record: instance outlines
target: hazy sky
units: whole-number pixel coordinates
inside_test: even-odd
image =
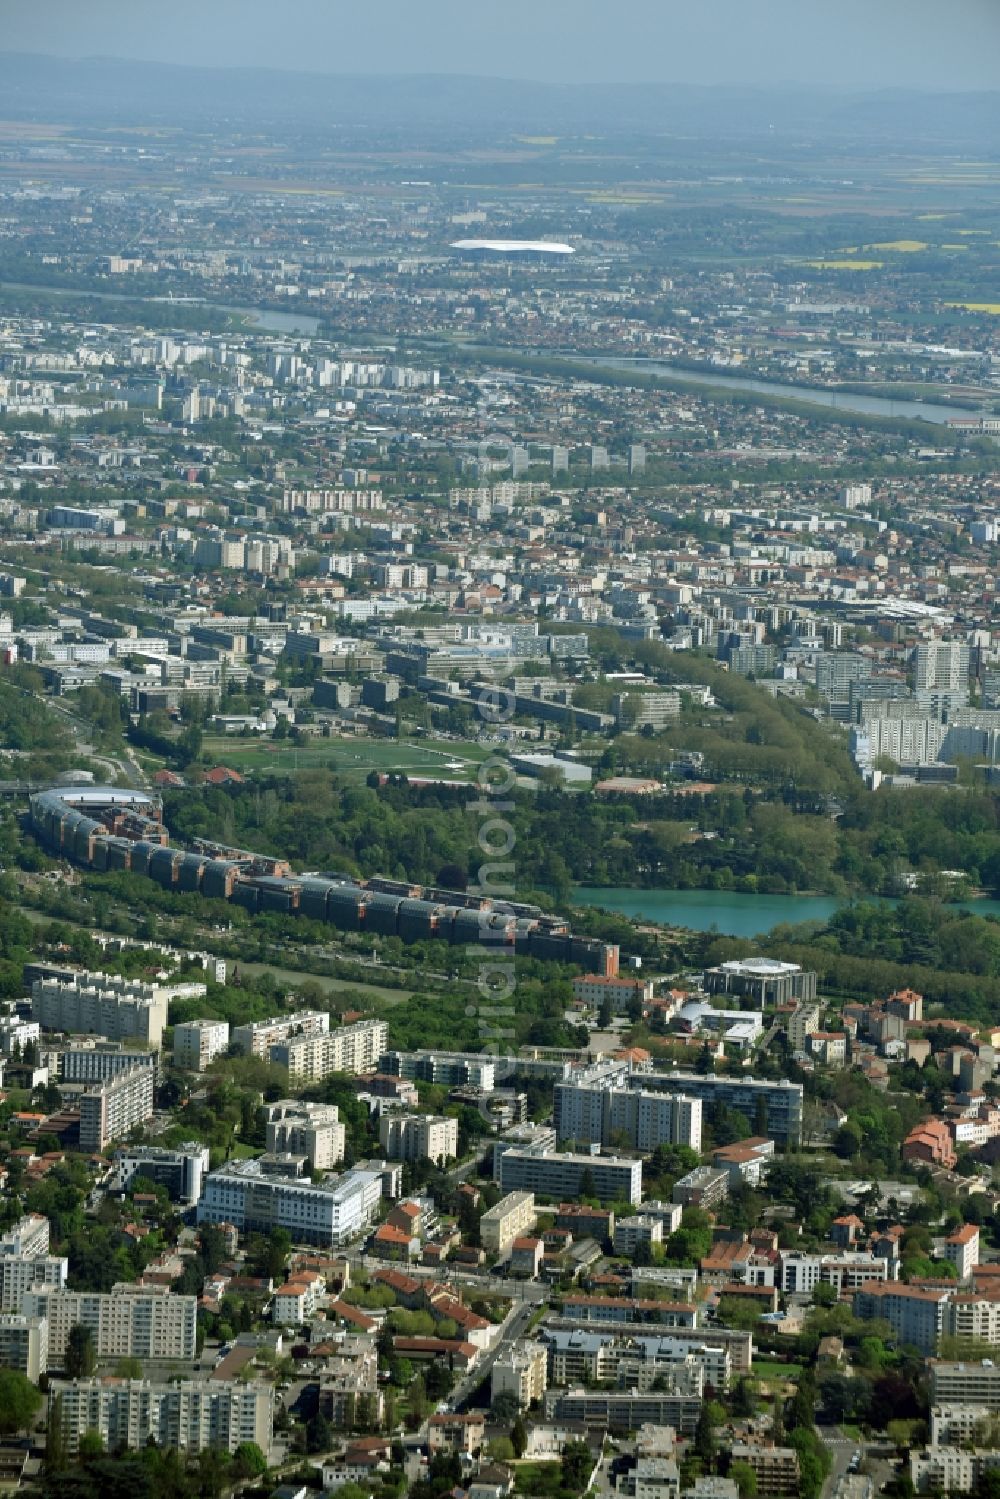
[[[757,0],[349,0],[9,0],[0,0],[0,49],[47,52],[76,57],[102,55],[185,63],[263,66],[337,73],[449,72],[574,82],[639,80],[768,85],[786,83],[960,89],[997,87],[1000,56],[1000,0]]]

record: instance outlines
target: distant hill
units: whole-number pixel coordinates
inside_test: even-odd
[[[905,148],[990,151],[1000,148],[1000,93],[942,94],[902,91],[855,94],[791,87],[787,90],[640,84],[568,85],[456,75],[345,76],[252,69],[202,68],[100,58],[73,60],[30,54],[0,53],[0,116],[99,125],[146,123],[206,125],[224,120],[234,126],[297,127],[304,131],[359,126],[397,127],[432,133],[477,127],[535,133],[595,130],[617,134],[659,132],[709,139],[793,135],[823,142],[850,141]]]

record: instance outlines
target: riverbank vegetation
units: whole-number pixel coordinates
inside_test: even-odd
[[[759,953],[795,962],[818,973],[821,990],[828,995],[871,999],[908,986],[924,994],[928,1013],[959,1017],[977,1025],[993,1024],[1000,1013],[1000,923],[944,904],[940,900],[910,897],[894,905],[870,902],[844,906],[828,922],[778,926],[758,941],[705,935],[695,941],[691,956],[707,965]]]

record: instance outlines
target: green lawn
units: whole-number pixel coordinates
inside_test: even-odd
[[[527,1494],[551,1492],[553,1488],[558,1487],[561,1476],[561,1463],[557,1460],[521,1460],[515,1464],[515,1487],[518,1493]]]
[[[775,1380],[793,1380],[801,1376],[803,1365],[795,1363],[784,1363],[772,1360],[754,1359],[751,1371],[751,1378]]]
[[[348,737],[312,740],[299,748],[287,741],[260,741],[224,736],[207,736],[203,745],[203,757],[207,764],[223,764],[246,774],[261,773],[276,770],[285,772],[326,767],[342,776],[362,780],[372,771],[432,776],[461,781],[473,780],[478,765],[491,753],[490,747],[466,741],[443,744],[411,739],[381,740]]]

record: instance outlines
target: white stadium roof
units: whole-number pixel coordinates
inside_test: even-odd
[[[467,251],[481,251],[516,254],[520,253],[537,254],[570,255],[575,253],[574,247],[561,242],[539,240],[491,239],[461,239],[450,244],[452,249]]]

